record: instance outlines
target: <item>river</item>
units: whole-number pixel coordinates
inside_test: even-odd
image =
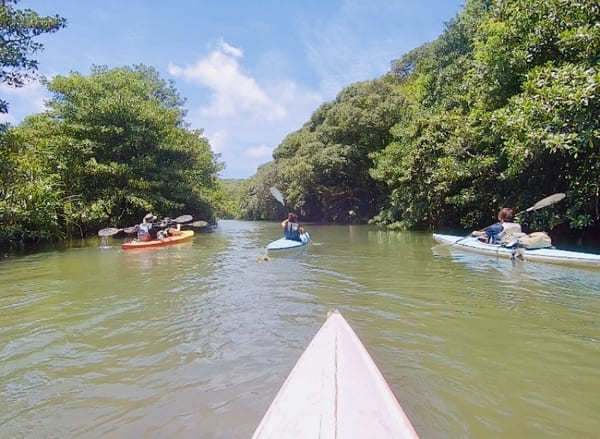
[[[0,437],[162,437],[249,438],[281,384],[331,308],[339,309],[370,351],[421,438],[501,438],[598,437],[600,423],[600,271],[532,263],[519,263],[443,248],[435,250],[431,234],[383,231],[367,226],[309,226],[314,241],[308,248],[259,263],[265,245],[280,234],[279,224],[222,220],[212,232],[198,234],[191,243],[145,251],[122,251],[115,239],[103,250],[95,239],[73,248],[10,257],[0,262]]]

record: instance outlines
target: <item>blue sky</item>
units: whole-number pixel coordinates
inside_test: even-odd
[[[365,0],[193,1],[105,0],[101,1],[21,0],[19,8],[31,8],[43,14],[59,14],[68,19],[67,28],[41,38],[46,48],[38,56],[39,72],[49,77],[76,71],[87,74],[92,64],[104,64],[110,67],[142,63],[156,67],[164,79],[173,79],[181,95],[186,98],[187,120],[193,128],[203,128],[213,148],[226,164],[222,177],[248,177],[255,172],[257,166],[270,160],[272,151],[288,133],[300,128],[321,103],[333,99],[342,88],[354,82],[375,78],[387,72],[391,61],[409,50],[435,38],[443,31],[444,23],[453,18],[462,6],[462,0]],[[34,83],[15,91],[1,85],[0,92],[10,103],[9,114],[4,119],[16,124],[28,114],[41,111],[46,94],[42,85]]]

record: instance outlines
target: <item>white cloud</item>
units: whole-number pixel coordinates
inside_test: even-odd
[[[208,136],[209,142],[213,151],[217,153],[221,151],[223,147],[227,140],[227,133],[223,131],[217,131]]]
[[[215,114],[221,116],[233,116],[241,114],[257,117],[263,117],[274,120],[280,120],[286,117],[286,108],[270,98],[259,85],[255,79],[243,73],[237,60],[243,56],[243,51],[222,41],[219,48],[205,57],[200,59],[195,64],[183,68],[170,62],[168,69],[173,76],[181,77],[190,82],[194,82],[209,88],[212,92],[210,105],[203,109],[204,115]]]
[[[20,87],[12,87],[6,84],[0,84],[0,92],[4,95],[8,97],[9,102],[13,100],[21,101],[22,104],[26,104],[31,110],[31,112],[39,112],[45,110],[45,101],[48,97],[48,94],[44,86],[37,81],[31,81]]]
[[[255,158],[270,158],[271,155],[274,148],[266,146],[267,145],[262,145],[255,147],[251,147],[247,149],[246,148],[245,154],[250,157]]]
[[[193,102],[191,96],[201,96],[208,90],[208,102],[203,105],[199,102],[190,107],[187,119],[194,128],[203,128],[214,152],[219,152],[226,166],[223,176],[230,177],[248,177],[256,171],[256,167],[270,160],[274,146],[278,145],[288,133],[298,129],[309,119],[311,114],[323,100],[320,94],[296,82],[277,73],[278,69],[265,69],[259,68],[260,76],[250,74],[243,67],[244,56],[242,50],[221,41],[217,49],[213,50],[190,66],[182,67],[171,63],[168,70],[171,74],[199,87],[196,93],[188,91],[189,103]]]
[[[43,85],[36,81],[32,81],[21,87],[16,88],[4,84],[0,84],[0,94],[4,100],[8,101],[9,106],[8,110],[8,114],[0,114],[0,122],[8,122],[12,124],[17,124],[27,116],[32,114],[41,112],[45,110],[45,101],[49,98],[49,94]]]
[[[225,41],[221,40],[221,50],[225,53],[233,56],[238,58],[243,56],[243,51],[240,49],[232,46],[225,42]]]
[[[15,117],[10,114],[4,113],[0,113],[0,123],[5,123],[16,124],[17,122],[15,118]]]

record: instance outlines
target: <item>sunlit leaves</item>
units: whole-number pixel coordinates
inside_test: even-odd
[[[4,83],[14,87],[21,87],[29,80],[34,78],[39,64],[32,56],[43,48],[42,44],[35,38],[45,33],[52,33],[65,26],[66,20],[58,15],[44,17],[29,9],[20,10],[14,7],[19,0],[3,0],[0,4],[0,84]],[[7,101],[0,100],[0,113],[6,113],[8,108]]]
[[[146,212],[169,216],[187,213],[206,219],[212,216],[211,204],[218,187],[216,181],[220,166],[201,131],[188,131],[183,121],[183,102],[172,85],[162,80],[154,69],[146,66],[136,66],[111,69],[96,66],[88,76],[76,73],[56,77],[47,85],[53,96],[45,113],[31,116],[5,136],[7,163],[11,164],[11,178],[6,178],[4,191],[11,194],[5,208],[10,215],[0,212],[2,230],[18,227],[12,239],[27,242],[60,238],[64,236],[82,236],[104,225],[129,225],[137,223]],[[35,220],[38,209],[53,212],[48,221]],[[26,205],[22,202],[30,197],[32,201]]]

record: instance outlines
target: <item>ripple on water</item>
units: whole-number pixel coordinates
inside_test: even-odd
[[[41,437],[165,437],[249,437],[287,374],[331,308],[339,308],[366,345],[422,437],[587,437],[598,431],[600,375],[596,364],[600,354],[598,315],[600,311],[600,275],[596,272],[537,264],[517,264],[477,255],[434,254],[430,234],[381,232],[369,227],[309,226],[317,245],[258,264],[266,244],[280,235],[280,224],[222,221],[214,233],[201,233],[191,243],[144,252],[123,252],[114,241],[105,251],[92,247],[44,253],[4,261],[0,267],[0,308],[4,319],[0,329],[0,396],[8,408],[0,414],[0,429],[9,437],[19,437],[24,430]]]

